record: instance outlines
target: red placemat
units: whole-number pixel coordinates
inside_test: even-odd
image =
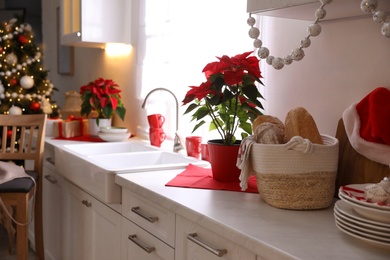
[[[181,187],[188,188],[196,188],[205,189],[220,190],[237,191],[241,192],[258,193],[257,185],[255,176],[250,177],[248,181],[248,188],[246,191],[242,191],[240,185],[240,181],[234,182],[220,182],[213,179],[211,169],[197,166],[189,164],[185,170],[181,173],[176,176],[175,178],[168,182],[165,186]]]
[[[63,137],[56,137],[52,139],[58,140],[62,140],[77,141],[94,142],[105,142],[105,141],[98,137],[92,137],[88,135],[85,135],[81,136],[67,138]]]
[[[67,138],[63,137],[56,137],[52,139],[58,140],[62,140],[77,141],[94,142],[107,142],[98,137],[92,137],[88,135],[82,135],[84,136],[79,136]],[[135,136],[136,135],[131,134],[129,138],[131,138]]]

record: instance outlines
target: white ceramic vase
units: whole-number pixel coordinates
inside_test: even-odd
[[[97,137],[98,135],[99,130],[100,132],[100,127],[105,126],[111,126],[111,119],[103,118],[99,118],[99,126],[97,123],[97,119],[95,118],[89,118],[89,132],[91,137]]]

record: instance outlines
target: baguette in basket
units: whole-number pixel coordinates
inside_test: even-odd
[[[314,209],[325,208],[331,205],[333,198],[338,160],[338,140],[333,137],[325,135],[320,135],[322,144],[314,143],[308,139],[301,136],[294,136],[286,143],[257,143],[255,137],[251,136],[243,140],[241,152],[238,161],[237,166],[241,169],[240,184],[243,190],[247,190],[247,180],[252,175],[256,175],[258,189],[262,199],[271,205],[279,208],[290,209]]]

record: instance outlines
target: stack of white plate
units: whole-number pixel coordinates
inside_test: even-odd
[[[100,127],[100,131],[98,132],[98,136],[105,141],[110,142],[119,142],[127,140],[130,136],[131,134],[128,130],[127,128],[123,127],[106,126],[104,127]]]
[[[334,208],[334,212],[336,225],[340,230],[350,235],[366,242],[390,249],[390,205],[386,204],[386,205],[370,202],[364,199],[364,189],[368,184],[353,184],[340,187],[339,192],[340,201],[337,201]]]

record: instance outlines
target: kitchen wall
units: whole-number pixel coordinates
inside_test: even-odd
[[[313,115],[321,132],[334,136],[338,121],[344,109],[353,103],[359,101],[377,86],[385,86],[390,87],[390,40],[380,35],[380,26],[368,18],[330,22],[323,24],[322,32],[318,37],[312,38],[312,46],[305,50],[306,57],[302,60],[277,71],[266,65],[263,72],[265,86],[266,106],[266,113],[276,116],[283,120],[289,110],[297,106],[303,106]],[[62,106],[64,93],[72,89],[78,90],[80,86],[98,77],[105,77],[114,79],[124,90],[123,97],[128,112],[124,123],[114,119],[115,124],[128,126],[131,132],[135,132],[140,122],[144,122],[145,112],[141,107],[140,91],[135,89],[134,53],[137,49],[137,45],[133,45],[133,55],[119,58],[108,58],[102,49],[75,48],[75,72],[73,76],[58,75],[57,70],[56,10],[59,5],[58,0],[42,0],[43,40],[43,47],[45,67],[50,70],[49,77],[60,91],[55,98]],[[279,56],[284,56],[299,45],[300,39],[306,35],[306,28],[309,23],[305,21],[290,20],[277,18],[266,18],[267,26],[263,34],[268,31],[268,37],[263,39],[265,46],[269,46],[272,55]],[[133,8],[132,19],[136,20],[137,8]],[[136,41],[137,30],[132,30],[133,40]]]
[[[316,37],[311,37],[312,43],[310,47],[304,50],[306,55],[303,60],[295,62],[279,71],[267,66],[264,72],[267,103],[266,107],[267,113],[278,117],[283,120],[289,110],[298,106],[303,106],[311,113],[316,121],[321,133],[334,135],[343,111],[352,104],[359,101],[374,89],[380,86],[390,87],[390,39],[382,36],[380,32],[380,25],[372,21],[371,18],[331,21],[322,24],[322,33]],[[265,19],[268,36],[264,41],[264,46],[268,46],[272,55],[282,57],[290,53],[292,49],[299,46],[301,39],[307,35],[306,27],[311,22],[274,18]]]

